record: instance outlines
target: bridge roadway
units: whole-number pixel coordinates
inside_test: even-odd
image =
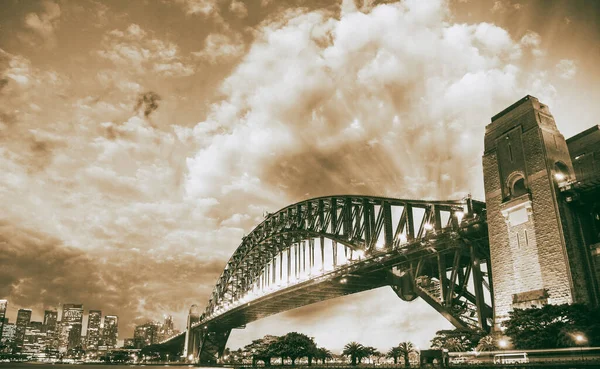
[[[195,326],[209,330],[237,328],[268,316],[310,304],[393,284],[389,271],[394,267],[403,271],[411,268],[410,261],[433,255],[443,251],[449,266],[452,261],[450,251],[461,247],[459,238],[448,232],[444,237],[437,237],[434,242],[421,241],[410,244],[404,248],[388,252],[375,252],[367,258],[359,262],[339,267],[332,271],[298,283],[239,305],[219,316],[199,323]],[[462,262],[467,263],[468,259]]]

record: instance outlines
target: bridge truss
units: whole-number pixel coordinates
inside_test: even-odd
[[[491,297],[492,290],[484,203],[473,201],[469,198],[457,201],[421,201],[362,196],[333,196],[306,200],[267,215],[264,221],[245,237],[228,262],[213,291],[206,309],[191,329],[188,351],[202,362],[214,362],[220,357],[232,328],[242,327],[247,323],[275,313],[323,300],[388,285],[406,302],[420,297],[458,328],[489,331],[492,316]]]

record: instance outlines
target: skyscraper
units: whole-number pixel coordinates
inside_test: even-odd
[[[16,332],[16,328],[15,324],[7,323],[5,323],[3,329],[2,336],[0,336],[0,344],[4,345],[6,348],[5,347],[5,352],[9,352],[11,351],[13,346],[14,346],[14,337]]]
[[[103,335],[104,345],[114,348],[117,344],[118,334],[118,317],[113,315],[107,315],[104,319]]]
[[[45,310],[44,317],[43,326],[42,331],[46,333],[47,342],[47,346],[49,349],[56,350],[58,349],[58,328],[57,324],[58,318],[58,312],[55,310]]]
[[[89,310],[87,331],[86,350],[97,350],[99,345],[100,337],[100,333],[102,314],[101,310]]]
[[[44,315],[43,327],[43,331],[56,331],[56,327],[58,319],[58,312],[55,310],[45,310]]]
[[[63,304],[62,323],[64,326],[62,334],[68,334],[68,338],[66,340],[67,345],[66,350],[78,348],[81,346],[82,320],[83,320],[83,304]],[[64,345],[65,337],[61,337]]]
[[[23,345],[26,329],[30,322],[31,318],[32,311],[29,309],[19,309],[18,311],[16,325],[14,342],[16,350],[20,351]]]
[[[165,318],[164,323],[161,325],[158,340],[161,341],[166,339],[170,337],[175,334],[173,319],[171,315],[166,315]]]
[[[0,301],[0,337],[2,337],[3,328],[5,323],[4,322],[5,319],[8,302],[7,300],[3,299],[1,300]]]
[[[134,344],[136,348],[142,348],[149,345],[159,343],[159,337],[160,323],[156,322],[149,322],[142,325],[136,326],[134,333]]]

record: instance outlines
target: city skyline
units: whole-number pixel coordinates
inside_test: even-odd
[[[166,314],[173,315],[177,327],[183,328],[189,306],[196,303],[202,310],[222,269],[245,235],[264,219],[264,214],[300,200],[321,195],[352,193],[407,198],[484,198],[481,171],[484,128],[492,116],[528,93],[549,105],[559,129],[567,138],[597,124],[600,74],[595,64],[600,52],[600,28],[592,14],[599,14],[598,4],[581,1],[490,1],[372,2],[176,0],[144,4],[116,2],[8,2],[0,19],[0,123],[2,146],[0,160],[8,175],[0,178],[0,200],[10,206],[0,219],[0,241],[6,251],[0,255],[0,298],[9,300],[8,318],[14,323],[19,308],[32,308],[34,321],[42,321],[45,308],[73,302],[119,316],[119,339],[133,337],[134,326]],[[232,334],[229,347],[237,348],[260,336],[296,330],[315,337],[321,345],[339,349],[337,326],[349,339],[360,337],[368,326],[355,317],[372,314],[366,344],[384,348],[406,339],[425,347],[435,331],[451,326],[425,302],[402,303],[388,287],[313,305],[264,319]],[[81,324],[84,333],[88,325],[86,313]]]

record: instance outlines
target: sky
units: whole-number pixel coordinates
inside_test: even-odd
[[[38,1],[3,0],[0,21],[0,296],[9,300],[8,318],[14,322],[18,308],[32,308],[34,319],[41,320],[44,309],[66,303],[83,303],[85,308],[119,316],[119,339],[131,337],[134,325],[171,314],[182,329],[191,303],[203,308],[229,256],[264,215],[301,200],[322,195],[358,194],[421,199],[460,199],[469,193],[484,200],[481,164],[484,130],[492,116],[529,93],[548,105],[566,138],[599,123],[600,102],[600,3],[592,1],[459,0],[403,1],[266,0]],[[408,339],[424,349],[435,332],[451,325],[423,301],[403,302],[387,287],[301,308],[260,320],[232,333],[228,346],[238,348],[263,335],[299,331],[314,337],[318,344],[337,351],[352,339],[383,350]]]

